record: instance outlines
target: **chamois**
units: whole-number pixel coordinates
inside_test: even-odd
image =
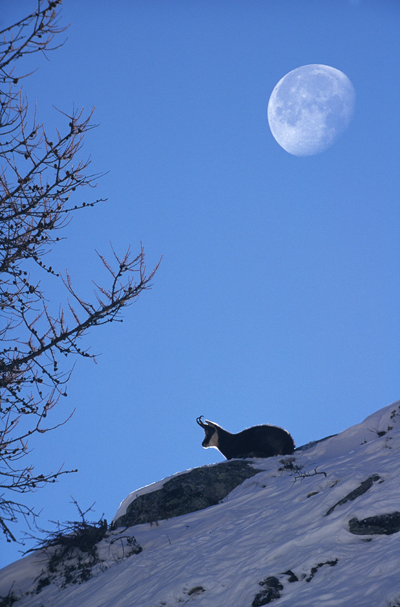
[[[287,431],[279,427],[268,425],[261,425],[248,428],[236,434],[233,434],[225,430],[215,423],[208,420],[202,421],[203,415],[195,419],[199,425],[204,429],[205,435],[202,445],[205,448],[214,447],[218,449],[227,460],[235,458],[265,458],[277,455],[287,455],[293,453],[295,446],[293,439]]]

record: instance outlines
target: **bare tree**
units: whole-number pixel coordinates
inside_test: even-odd
[[[83,137],[92,128],[91,117],[75,111],[69,115],[60,113],[60,119],[66,125],[51,138],[30,107],[20,84],[27,74],[17,74],[15,65],[24,55],[47,52],[56,48],[52,43],[54,36],[63,31],[58,25],[57,7],[62,0],[38,0],[36,10],[26,18],[0,32],[0,318],[0,334],[3,344],[0,354],[0,525],[7,541],[17,541],[10,529],[10,522],[16,522],[21,515],[28,524],[36,520],[37,513],[26,505],[21,495],[55,481],[64,471],[37,473],[29,462],[28,437],[48,432],[56,427],[47,424],[47,417],[61,396],[66,396],[66,385],[70,378],[70,371],[62,369],[60,360],[74,355],[93,357],[80,341],[90,328],[120,319],[121,309],[133,303],[142,291],[150,288],[156,268],[147,275],[143,249],[132,259],[129,250],[121,258],[114,252],[112,265],[99,255],[110,276],[108,286],[95,286],[93,303],[86,301],[74,291],[68,272],[62,277],[44,257],[60,239],[59,232],[67,226],[69,216],[101,201],[72,203],[76,190],[85,186],[94,186],[95,175],[87,175],[89,162],[79,159]],[[42,282],[59,281],[65,288],[66,298],[64,307],[53,313],[51,302],[47,302]]]

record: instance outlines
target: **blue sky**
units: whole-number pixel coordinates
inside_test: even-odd
[[[59,483],[30,496],[29,503],[42,511],[42,522],[77,518],[70,495],[85,509],[95,502],[93,518],[111,518],[129,492],[173,473],[223,459],[217,450],[201,448],[202,432],[194,420],[201,414],[234,432],[254,424],[269,423],[284,426],[298,445],[341,431],[399,398],[400,217],[399,202],[400,5],[394,0],[346,0],[146,1],[124,0],[113,6],[104,0],[64,0],[60,24],[70,24],[64,46],[46,58],[25,61],[26,68],[40,67],[23,85],[49,133],[67,126],[54,106],[65,112],[84,106],[87,113],[95,106],[94,122],[100,125],[87,136],[82,157],[91,156],[93,173],[106,172],[94,192],[86,192],[87,200],[108,197],[109,202],[75,216],[64,233],[67,238],[52,252],[52,266],[68,270],[78,291],[89,298],[93,280],[106,280],[94,250],[110,255],[110,241],[120,254],[131,244],[134,253],[143,241],[149,270],[164,256],[151,290],[125,312],[124,324],[112,324],[91,333],[84,342],[100,355],[96,363],[77,359],[67,396],[52,417],[56,424],[77,408],[69,424],[30,443],[37,471],[78,468],[80,473],[62,478]],[[344,71],[357,92],[354,118],[344,135],[324,153],[301,158],[288,154],[276,142],[268,129],[267,104],[274,86],[287,72],[308,63],[322,63]],[[33,0],[20,0],[18,6],[1,1],[1,27],[36,8]],[[1,565],[20,556],[14,546],[2,551]],[[50,292],[54,306],[66,296],[55,285]]]

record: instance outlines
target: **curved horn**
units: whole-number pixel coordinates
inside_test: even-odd
[[[205,416],[202,415],[197,418],[196,417],[196,421],[203,429],[206,428],[207,428],[207,424],[205,424],[202,422],[202,418]]]

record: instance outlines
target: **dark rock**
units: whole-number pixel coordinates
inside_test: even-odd
[[[190,596],[199,594],[205,592],[205,589],[201,586],[196,586],[187,592],[187,595]]]
[[[383,534],[390,535],[400,531],[400,512],[397,511],[392,513],[374,516],[359,520],[356,518],[352,518],[349,522],[349,531],[354,534],[359,535],[366,535]]]
[[[363,494],[370,489],[374,482],[381,480],[378,474],[374,474],[361,483],[359,487],[358,487],[347,495],[342,499],[340,500],[328,510],[325,516],[327,516],[332,513],[334,509],[338,506],[342,505],[349,501],[352,501]]]
[[[293,583],[299,581],[299,578],[293,573],[294,572],[290,570],[283,572],[283,575],[285,575],[289,576],[288,581],[289,583]]]
[[[133,526],[144,523],[152,523],[204,509],[217,504],[237,486],[261,471],[254,468],[248,461],[227,461],[219,464],[197,468],[173,478],[166,482],[161,489],[139,496],[128,505],[126,514],[120,517],[113,523],[112,528]]]
[[[260,607],[264,605],[268,604],[274,600],[279,599],[281,595],[280,591],[283,590],[283,586],[276,577],[270,576],[263,581],[258,584],[264,587],[263,590],[256,595],[252,603],[252,607]]]
[[[305,578],[307,579],[305,581],[309,583],[313,578],[320,568],[321,568],[326,565],[333,567],[334,566],[338,563],[338,559],[337,558],[332,560],[324,562],[319,563],[314,567],[311,570],[309,576]]]

